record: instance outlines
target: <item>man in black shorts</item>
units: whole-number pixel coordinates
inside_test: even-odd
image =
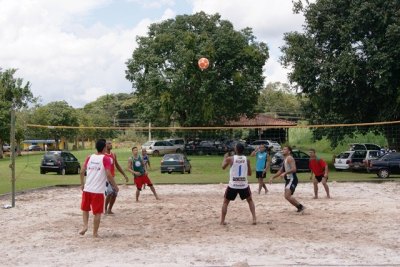
[[[289,146],[284,146],[282,152],[284,157],[284,161],[279,171],[275,175],[271,177],[269,181],[271,185],[273,179],[280,177],[285,179],[285,190],[284,195],[286,200],[290,203],[297,208],[297,212],[302,212],[306,208],[301,204],[293,197],[293,193],[294,193],[297,186],[298,180],[296,172],[297,171],[296,164],[294,159],[291,155],[293,149]]]
[[[229,184],[227,188],[224,196],[224,200],[222,208],[221,220],[220,225],[226,225],[225,219],[227,212],[228,206],[230,201],[234,201],[238,193],[242,200],[246,199],[249,205],[250,210],[252,214],[253,221],[253,225],[257,224],[256,223],[255,205],[252,199],[251,192],[248,182],[247,176],[251,176],[251,170],[250,163],[244,155],[243,156],[244,146],[238,142],[235,147],[236,155],[229,157],[228,153],[224,155],[224,159],[222,163],[222,168],[224,169],[228,166],[230,166],[230,175]]]

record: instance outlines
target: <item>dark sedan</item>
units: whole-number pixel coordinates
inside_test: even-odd
[[[304,152],[303,152],[299,150],[292,150],[292,155],[295,160],[296,164],[297,172],[310,172],[309,165],[310,156]],[[277,172],[281,167],[283,163],[284,159],[284,157],[281,152],[277,152],[272,156],[270,169],[271,173]]]
[[[161,173],[166,173],[179,172],[183,174],[186,172],[191,174],[191,169],[192,167],[190,163],[190,160],[183,154],[168,154],[164,155],[161,161],[160,170],[161,168]]]
[[[81,168],[80,164],[78,160],[72,153],[65,151],[48,151],[44,156],[41,163],[40,170],[40,174],[45,174],[48,172],[56,172],[61,175],[64,175],[68,173],[76,174],[80,173]]]
[[[376,173],[378,177],[383,178],[387,178],[392,174],[400,174],[400,153],[389,153],[385,155],[378,159],[369,161],[368,168],[367,166],[367,171],[371,173]]]

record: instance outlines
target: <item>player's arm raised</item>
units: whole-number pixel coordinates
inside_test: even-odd
[[[247,167],[248,171],[247,175],[250,176],[252,175],[252,171],[250,161],[251,160],[247,159]]]
[[[228,156],[228,154],[227,152],[224,156],[224,158],[222,162],[222,169],[225,169],[229,164],[230,166],[232,161],[231,157]]]

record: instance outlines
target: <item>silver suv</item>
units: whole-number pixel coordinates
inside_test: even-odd
[[[185,148],[185,140],[181,138],[176,138],[174,139],[166,139],[166,141],[170,142],[174,145],[180,148],[181,149],[181,153]]]
[[[149,141],[142,145],[142,149],[144,148],[149,155],[152,155],[157,156],[166,154],[171,153],[178,153],[182,152],[182,150],[180,146],[175,145],[168,141],[156,140],[152,140],[154,141]]]

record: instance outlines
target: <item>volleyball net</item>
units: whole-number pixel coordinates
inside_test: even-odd
[[[44,125],[26,124],[25,139],[33,141],[38,140],[53,140],[58,138],[60,142],[64,143],[66,149],[82,149],[93,148],[93,142],[99,138],[110,139],[121,146],[125,144],[128,146],[133,144],[139,146],[147,141],[152,140],[183,139],[185,143],[204,143],[218,145],[234,141],[239,141],[250,145],[257,140],[267,140],[275,142],[281,145],[289,145],[301,149],[316,148],[321,151],[336,153],[347,150],[351,144],[360,143],[375,144],[385,149],[400,150],[400,121],[385,122],[345,124],[313,125],[300,124],[289,126],[274,125],[205,127],[158,127],[150,124],[146,126],[127,126],[123,127],[113,126],[76,126],[54,125]]]

